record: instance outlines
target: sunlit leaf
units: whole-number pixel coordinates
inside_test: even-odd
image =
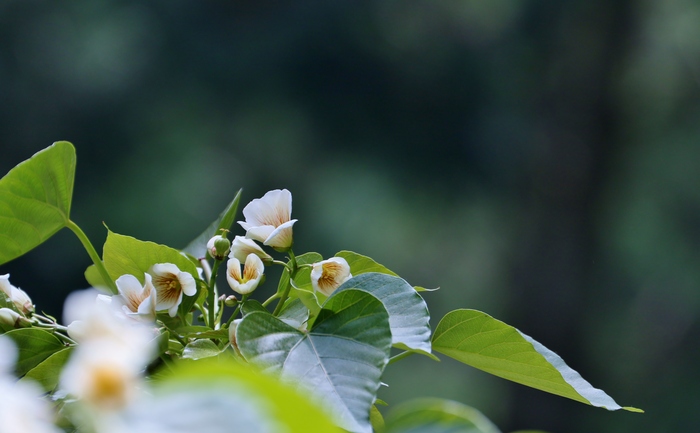
[[[103,259],[109,275],[115,280],[125,274],[134,275],[143,285],[144,275],[152,265],[159,263],[171,263],[176,265],[181,271],[190,273],[195,279],[199,278],[197,270],[193,263],[177,250],[167,246],[147,241],[143,241],[127,236],[108,231],[107,239],[104,245],[103,254]]]
[[[344,258],[349,263],[352,275],[357,275],[370,272],[376,272],[394,276],[398,276],[398,275],[384,266],[376,262],[369,257],[350,251],[343,250],[335,254],[335,256]]]
[[[485,313],[474,310],[457,310],[449,313],[440,321],[433,337],[433,349],[469,365],[500,377],[535,388],[584,403],[610,410],[626,409],[632,411],[640,411],[634,408],[621,407],[602,390],[594,388],[575,371],[565,364],[559,356],[539,343],[515,328],[491,317]]]
[[[101,274],[94,263],[88,267],[84,273],[86,280],[90,286],[103,292],[110,295],[112,294],[108,284],[104,280]]]
[[[0,180],[0,265],[26,253],[45,241],[68,223],[73,190],[76,162],[75,149],[70,142],[57,142],[16,166]]]
[[[236,332],[237,342],[242,354],[250,361],[266,367],[271,371],[278,371],[284,379],[296,381],[301,388],[311,391],[330,408],[340,426],[353,432],[371,432],[369,414],[379,386],[381,375],[389,357],[391,338],[388,313],[380,301],[368,292],[357,290],[346,290],[330,297],[319,314],[309,333],[300,331],[267,313],[257,312],[245,316],[238,326]]]
[[[62,368],[68,360],[73,349],[72,347],[67,347],[52,354],[33,368],[27,372],[21,381],[30,380],[40,384],[45,392],[51,392],[57,387]]]
[[[6,332],[5,335],[13,339],[18,349],[18,359],[16,365],[16,374],[20,377],[24,375],[43,361],[56,352],[64,348],[64,344],[55,336],[51,332],[37,328],[24,328]]]
[[[206,246],[209,240],[215,235],[220,234],[219,230],[224,229],[229,230],[234,222],[240,200],[242,189],[239,189],[234,198],[222,212],[216,220],[212,222],[206,230],[193,240],[182,250],[196,258],[205,258],[207,251]]]
[[[361,274],[350,279],[341,285],[335,293],[350,289],[359,289],[369,292],[381,301],[389,314],[389,319],[392,335],[392,344],[396,347],[428,353],[432,352],[430,339],[431,333],[429,323],[430,318],[427,306],[422,297],[415,291],[411,285],[401,278],[383,273],[370,272]]]
[[[386,418],[386,428],[385,433],[500,433],[497,427],[479,411],[473,408],[454,401],[435,398],[422,398],[403,403],[393,408]]]

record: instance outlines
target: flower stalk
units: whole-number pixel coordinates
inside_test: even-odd
[[[289,280],[285,288],[273,313],[274,316],[278,316],[282,310],[283,306],[287,299],[292,286],[292,280],[296,275],[298,268],[295,255],[291,249],[288,250],[289,258],[289,262],[285,265],[289,272]]]
[[[116,284],[110,276],[104,264],[89,239],[76,223],[69,219],[68,218],[66,225],[79,239],[99,272],[103,280],[113,294],[117,294],[118,290]]]

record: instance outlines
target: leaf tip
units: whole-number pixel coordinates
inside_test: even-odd
[[[641,409],[633,407],[627,406],[623,407],[622,408],[622,409],[630,412],[637,413],[645,413],[645,411]]]

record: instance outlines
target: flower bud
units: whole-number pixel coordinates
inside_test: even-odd
[[[233,307],[237,305],[238,303],[238,301],[235,295],[230,295],[224,299],[224,304],[229,307]]]
[[[222,260],[229,254],[231,243],[228,239],[220,235],[216,235],[209,240],[207,244],[207,249],[209,253],[214,259],[218,260]]]
[[[15,311],[4,307],[0,309],[0,324],[13,327],[14,328],[20,328],[27,327],[31,326],[31,322]]]

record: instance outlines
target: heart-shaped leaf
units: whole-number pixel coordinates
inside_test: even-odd
[[[403,403],[393,408],[386,419],[386,428],[385,433],[500,433],[499,429],[479,411],[473,408],[454,401],[435,398],[422,398]]]
[[[65,347],[58,338],[48,331],[37,328],[25,328],[23,329],[16,329],[3,334],[13,339],[18,349],[18,359],[16,365],[16,370],[17,376],[21,377],[34,368],[51,355]]]
[[[177,250],[167,246],[141,240],[109,231],[103,250],[103,260],[109,274],[114,280],[125,274],[134,275],[143,285],[144,275],[152,265],[159,263],[173,263],[182,271],[190,273],[196,279],[200,278],[194,264]]]
[[[407,350],[412,350],[429,354],[431,350],[429,318],[428,308],[422,297],[415,291],[411,285],[401,278],[383,273],[370,272],[361,274],[350,279],[337,288],[336,293],[351,289],[359,289],[369,292],[381,301],[389,314],[389,319],[392,336],[392,344],[396,347]]]
[[[217,219],[210,224],[205,231],[187,245],[182,251],[187,253],[196,258],[205,258],[207,251],[206,246],[209,240],[215,235],[220,234],[219,229],[224,229],[229,230],[234,222],[240,200],[242,189],[239,189],[234,198],[222,212]]]
[[[456,310],[447,314],[439,323],[432,340],[434,350],[469,365],[500,377],[538,389],[598,407],[614,410],[623,409],[639,413],[639,409],[620,406],[602,390],[594,388],[575,371],[565,364],[562,358],[533,339],[514,328],[482,312],[474,310]]]
[[[70,142],[57,142],[16,166],[0,180],[0,265],[26,253],[42,243],[68,224],[73,191],[76,162],[75,149]]]
[[[242,354],[250,361],[265,366],[268,370],[280,372],[283,378],[295,381],[299,386],[312,392],[331,409],[339,426],[353,432],[371,433],[369,414],[379,386],[382,373],[388,361],[391,342],[388,313],[380,301],[368,292],[359,290],[346,290],[330,297],[319,314],[312,329],[308,333],[297,330],[268,313],[260,312],[251,313],[244,317],[236,329],[236,339]]]

